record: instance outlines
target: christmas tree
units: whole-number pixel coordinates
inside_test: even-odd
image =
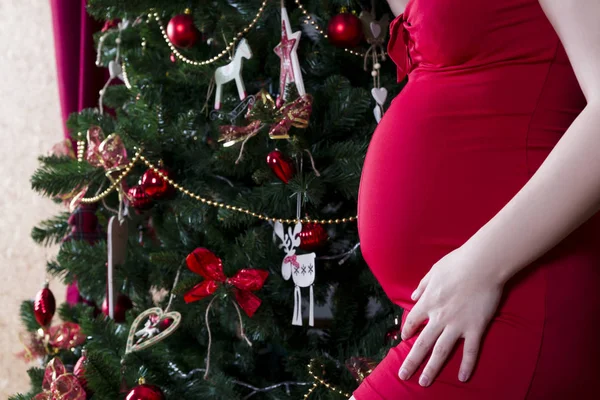
[[[29,393],[12,399],[49,399],[64,389],[75,399],[292,399],[346,399],[372,367],[397,340],[399,309],[386,298],[361,256],[356,221],[360,171],[372,132],[390,99],[399,91],[395,67],[384,52],[390,12],[384,1],[370,4],[344,1],[299,0],[286,2],[262,0],[219,1],[89,0],[88,13],[109,23],[96,37],[99,66],[109,68],[111,78],[100,94],[99,107],[71,115],[68,124],[73,140],[73,154],[44,156],[31,181],[34,191],[69,205],[70,210],[36,226],[32,237],[41,244],[62,243],[57,257],[48,262],[49,277],[58,277],[78,291],[79,303],[58,305],[55,319],[51,284],[22,306],[28,357],[40,363],[28,371],[33,385]]]

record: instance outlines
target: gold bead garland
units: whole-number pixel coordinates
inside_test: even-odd
[[[320,34],[324,36],[324,38],[328,38],[328,36],[317,24],[311,16],[306,10],[300,2],[300,0],[295,0],[295,2],[306,18],[305,23],[308,24],[312,25]],[[363,57],[366,55],[363,53],[359,52],[346,48],[344,48],[345,51],[349,53],[358,56]]]
[[[88,198],[84,198],[80,199],[80,202],[86,204],[95,203],[101,200],[107,196],[113,191],[114,191],[121,182],[129,173],[141,155],[141,150],[138,150],[135,154],[134,158],[130,162],[125,168],[121,174],[117,177],[109,187],[99,194],[95,196]]]
[[[205,61],[197,61],[189,59],[179,52],[170,40],[164,28],[157,12],[151,12],[148,16],[150,18],[154,17],[160,29],[165,41],[175,56],[180,60],[188,64],[196,66],[204,66],[213,63],[228,54],[228,53],[243,36],[245,34],[249,32],[253,27],[261,16],[264,11],[265,7],[269,0],[263,0],[263,1],[257,13],[249,25],[237,34],[232,41],[228,44],[226,48],[217,55]]]
[[[319,385],[323,385],[328,389],[343,396],[346,398],[350,398],[351,394],[347,393],[336,387],[330,384],[316,374],[313,370],[313,366],[317,359],[312,359],[308,365],[308,373],[315,381],[313,385],[309,390],[304,396],[304,399],[308,399],[310,395]],[[324,369],[324,364],[320,366]]]
[[[297,222],[319,224],[337,224],[351,222],[357,220],[357,216],[347,217],[339,219],[312,219],[308,218],[296,219],[286,219],[270,217],[263,214],[256,213],[248,209],[227,204],[205,198],[187,189],[175,182],[169,177],[164,174],[160,169],[149,161],[141,154],[143,150],[137,149],[134,157],[121,173],[106,190],[95,196],[81,199],[81,203],[87,204],[97,202],[108,196],[111,192],[115,190],[120,183],[129,173],[137,161],[142,160],[144,164],[150,168],[164,180],[183,194],[210,206],[216,207],[239,212],[267,221],[289,224]]]

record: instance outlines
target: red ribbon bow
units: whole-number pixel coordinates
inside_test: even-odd
[[[193,272],[202,276],[205,280],[195,286],[184,295],[185,302],[189,303],[200,300],[215,293],[220,284],[227,284],[233,286],[233,291],[237,302],[250,318],[252,317],[260,305],[262,301],[251,292],[261,290],[268,275],[268,271],[256,269],[241,269],[232,278],[227,278],[224,274],[221,259],[209,250],[205,248],[197,248],[187,256],[186,263],[189,269]]]
[[[285,263],[289,263],[292,264],[295,268],[299,268],[300,266],[297,260],[297,256],[295,253],[294,255],[286,256],[283,261],[284,265]]]
[[[277,111],[280,116],[280,120],[270,128],[269,134],[270,138],[275,139],[289,138],[288,132],[292,126],[299,128],[304,129],[308,126],[310,115],[312,111],[312,95],[306,94],[283,106]]]
[[[106,176],[113,182],[116,177],[116,173],[124,168],[129,162],[126,149],[122,140],[116,133],[114,133],[105,138],[104,134],[101,128],[97,126],[93,126],[88,129],[87,136],[87,150],[85,156],[86,161],[91,165],[95,167],[103,167],[106,171]],[[88,190],[86,186],[78,190],[78,193],[73,195],[70,202],[71,213],[75,210]],[[120,198],[126,190],[125,184],[122,180],[118,188]]]
[[[390,23],[390,39],[388,43],[388,53],[396,65],[397,67],[397,82],[401,82],[411,70],[413,66],[410,49],[414,49],[414,44],[410,38],[409,32],[411,25],[407,20],[406,13],[401,13]]]
[[[67,373],[63,363],[59,358],[53,358],[48,364],[45,371],[42,387],[44,391],[35,396],[33,400],[86,400],[86,393],[75,375]]]
[[[105,138],[101,128],[97,126],[93,126],[88,129],[87,136],[88,146],[86,154],[86,159],[93,167],[102,167],[108,171],[122,169],[128,162],[127,153],[124,145],[120,137],[114,133]]]

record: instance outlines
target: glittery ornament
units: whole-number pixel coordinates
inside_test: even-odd
[[[302,229],[299,235],[300,239],[300,243],[299,248],[306,251],[313,251],[325,245],[328,239],[328,235],[322,224],[313,223],[304,223]]]

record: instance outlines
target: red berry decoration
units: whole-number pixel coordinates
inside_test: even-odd
[[[130,188],[127,193],[131,204],[137,212],[142,211],[150,209],[153,205],[153,201],[151,197],[147,195],[143,189],[140,185],[135,185]]]
[[[142,383],[131,390],[128,394],[125,400],[163,400],[165,399],[164,395],[162,391],[158,386]]]
[[[280,151],[276,149],[268,154],[266,159],[267,163],[272,170],[278,178],[287,184],[294,174],[294,170],[293,163],[283,155]]]
[[[327,33],[330,43],[337,47],[356,47],[361,41],[363,37],[362,25],[360,19],[351,13],[343,12],[336,15],[331,18],[328,24]]]
[[[148,169],[143,175],[140,181],[140,185],[145,193],[150,197],[154,199],[160,199],[166,197],[172,193],[171,187],[167,181],[162,178],[159,174],[152,169]],[[167,170],[163,168],[158,168],[158,171],[165,176],[170,178],[169,174]]]
[[[53,294],[48,287],[48,283],[45,283],[43,288],[37,293],[34,302],[34,313],[36,321],[43,327],[46,327],[50,325],[52,319],[56,309],[56,305],[55,298]]]
[[[322,224],[310,223],[306,223],[302,225],[302,230],[299,236],[301,241],[299,247],[304,250],[308,251],[312,251],[316,250],[321,247],[327,242],[328,235]]]
[[[121,323],[125,322],[126,318],[125,316],[127,311],[133,308],[133,304],[130,298],[121,293],[116,296],[114,307],[114,322]],[[108,302],[108,298],[105,298],[102,304],[102,312],[107,316],[109,315]]]
[[[182,48],[189,48],[195,44],[199,36],[199,32],[195,26],[191,15],[187,14],[173,16],[169,22],[167,28],[167,35],[170,41],[176,46]]]

